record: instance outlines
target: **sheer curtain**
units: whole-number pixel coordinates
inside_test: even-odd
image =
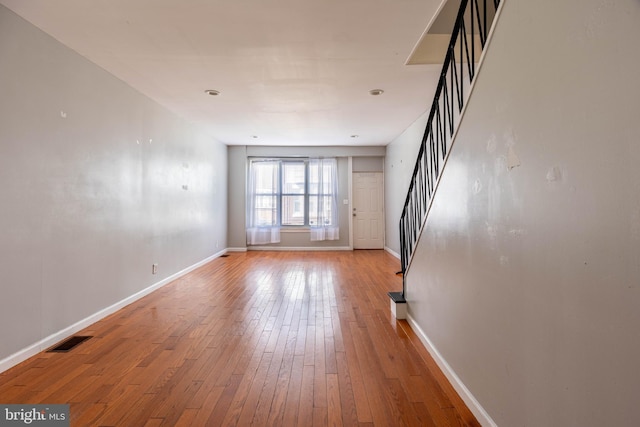
[[[280,227],[278,203],[278,195],[280,191],[279,176],[279,160],[269,159],[252,159],[249,165],[249,176],[247,192],[247,245],[254,245],[280,242]]]
[[[338,212],[337,195],[338,191],[337,176],[337,162],[335,158],[313,158],[309,160],[309,215],[310,233],[311,241],[332,240],[339,240]]]

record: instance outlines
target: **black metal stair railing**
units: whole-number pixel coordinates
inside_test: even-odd
[[[434,191],[454,135],[471,84],[476,74],[479,59],[486,44],[489,31],[501,0],[462,0],[450,41],[423,137],[400,221],[400,249],[402,274],[406,273],[412,258],[428,209]],[[405,281],[403,278],[403,286],[402,299],[405,292]]]

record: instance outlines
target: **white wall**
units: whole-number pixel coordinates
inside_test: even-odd
[[[384,172],[384,157],[352,157],[352,172]]]
[[[385,244],[387,249],[393,251],[398,257],[400,252],[399,223],[420,145],[425,129],[429,112],[427,111],[415,121],[399,136],[387,146],[384,168],[385,174]]]
[[[229,166],[228,185],[228,231],[227,238],[230,250],[246,250],[246,208],[247,150],[247,146],[228,146],[228,162]]]
[[[226,203],[227,155],[225,147],[29,24],[0,5],[0,268],[0,368],[7,365],[3,361],[46,338],[226,248]],[[158,275],[150,274],[153,262],[159,265]]]
[[[542,1],[506,0],[503,10],[443,176],[413,264],[406,278],[410,315],[493,421],[502,426],[640,426],[638,399],[640,395],[640,166],[640,94],[638,42],[640,38],[640,2],[636,0],[590,0]]]

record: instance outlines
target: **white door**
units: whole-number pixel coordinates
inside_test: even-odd
[[[380,172],[357,172],[353,174],[353,189],[354,201],[353,205],[354,249],[384,249],[384,243],[383,188],[383,174]]]

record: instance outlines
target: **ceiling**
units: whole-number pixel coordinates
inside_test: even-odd
[[[440,69],[439,65],[406,65],[407,60],[440,6],[439,0],[18,0],[0,0],[2,4],[80,54],[180,116],[203,127],[216,139],[228,145],[387,145],[429,108]],[[382,96],[369,95],[371,89],[384,89]],[[220,91],[218,96],[206,95],[208,88]]]

